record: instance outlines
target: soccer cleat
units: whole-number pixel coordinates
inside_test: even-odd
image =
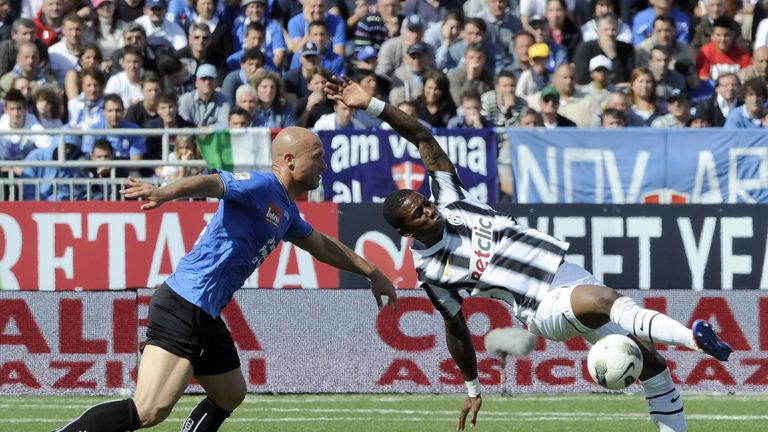
[[[700,350],[721,361],[727,361],[733,350],[726,342],[720,340],[710,323],[704,320],[696,320],[693,324],[692,329],[696,343]]]

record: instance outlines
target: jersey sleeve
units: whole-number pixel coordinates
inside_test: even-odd
[[[421,286],[426,292],[431,302],[435,308],[442,316],[446,320],[454,317],[460,312],[463,300],[458,291],[450,290],[434,285],[426,283],[422,283]]]
[[[439,206],[446,205],[456,201],[463,200],[469,196],[457,174],[442,171],[430,172],[431,181],[430,185],[433,198]]]
[[[302,218],[297,206],[295,204],[290,207],[290,224],[284,236],[284,241],[290,241],[308,237],[313,232],[313,227]]]
[[[261,208],[262,206],[255,198],[259,197],[264,198],[269,192],[268,185],[263,176],[259,176],[252,172],[243,172],[233,173],[225,171],[217,171],[224,185],[225,189],[222,199],[230,200],[251,208]]]

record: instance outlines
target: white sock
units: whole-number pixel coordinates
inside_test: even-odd
[[[680,395],[672,380],[669,369],[665,369],[663,372],[645,381],[640,381],[643,386],[651,418],[661,432],[685,432],[687,429],[687,423]]]
[[[692,330],[686,327],[677,321],[657,311],[641,308],[630,297],[621,297],[614,302],[610,312],[610,320],[640,339],[653,343],[659,343],[687,347],[694,350],[698,349],[695,343]]]

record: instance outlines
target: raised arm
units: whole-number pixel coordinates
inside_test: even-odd
[[[120,191],[126,198],[137,199],[145,199],[147,202],[141,206],[141,210],[150,210],[158,207],[165,202],[181,198],[197,197],[222,198],[224,191],[224,185],[220,177],[216,173],[211,175],[186,177],[162,187],[157,187],[147,183],[142,182],[130,177],[127,180]]]
[[[363,109],[376,116],[391,125],[396,132],[418,147],[421,157],[427,169],[431,172],[437,171],[456,172],[455,167],[433,136],[430,130],[416,119],[394,106],[372,97],[357,83],[348,79],[341,80],[335,77],[326,84],[326,92],[329,98],[340,100],[350,108]]]

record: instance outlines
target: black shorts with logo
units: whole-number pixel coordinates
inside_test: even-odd
[[[189,360],[192,364],[195,375],[215,375],[231,371],[240,367],[240,360],[230,332],[221,317],[213,318],[197,306],[185,300],[164,283],[154,292],[149,306],[146,344],[157,346],[171,353]]]

